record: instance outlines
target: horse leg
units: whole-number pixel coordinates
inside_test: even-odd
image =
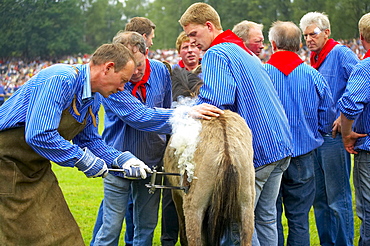
[[[173,190],[172,189],[172,194],[173,200],[175,204],[177,213],[178,214],[179,228],[180,240],[180,244],[183,246],[187,246],[188,244],[186,236],[185,225],[185,218],[183,208],[183,191]]]
[[[189,191],[183,198],[183,203],[184,213],[186,220],[186,233],[189,245],[194,246],[201,246],[206,239],[206,235],[202,235],[202,227],[205,213],[209,205],[210,198],[212,194],[213,188],[213,182],[209,179],[198,180],[194,180]],[[202,174],[197,174],[200,176]]]

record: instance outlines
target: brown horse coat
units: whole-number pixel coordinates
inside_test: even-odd
[[[182,245],[218,245],[222,236],[231,223],[235,223],[239,225],[241,245],[251,245],[251,240],[254,228],[254,198],[255,194],[253,158],[252,137],[251,132],[244,119],[236,113],[226,110],[225,114],[211,120],[201,120],[202,127],[196,149],[193,158],[195,165],[194,178],[190,183],[186,182],[186,175],[182,177],[184,183],[189,184],[189,189],[187,193],[181,190],[173,190],[173,195],[180,221],[180,239]],[[175,172],[179,173],[178,160],[170,140],[164,156],[164,165],[166,172]],[[180,183],[180,176],[167,176],[171,184],[177,187]]]

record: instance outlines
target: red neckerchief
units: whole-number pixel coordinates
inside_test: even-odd
[[[150,67],[150,63],[148,59],[146,59],[146,66],[144,74],[141,80],[137,82],[133,82],[129,81],[134,85],[134,88],[132,90],[132,95],[133,95],[138,98],[137,93],[136,93],[139,88],[141,93],[141,94],[145,102],[146,98],[146,89],[145,84],[148,80],[150,76],[151,71]]]
[[[367,58],[370,57],[370,48],[366,53],[364,57],[362,58],[365,59]]]
[[[179,67],[184,68],[187,70],[188,70],[185,66],[185,65],[183,61],[184,60],[180,60],[178,63]],[[199,58],[199,64],[201,64],[201,59],[203,58]]]
[[[310,63],[313,68],[318,69],[322,63],[325,59],[329,52],[339,43],[337,42],[333,39],[329,39],[325,44],[322,50],[321,50],[318,55],[317,53],[312,51],[310,57]],[[317,55],[317,61],[315,58]]]
[[[228,29],[217,36],[213,41],[210,46],[211,47],[218,44],[223,43],[232,43],[236,44],[242,48],[246,51],[251,55],[252,55],[252,52],[248,49],[240,38],[230,30]]]
[[[280,71],[286,75],[289,75],[296,67],[300,65],[303,61],[296,53],[289,51],[279,51],[272,54],[268,62],[267,63],[275,67]]]

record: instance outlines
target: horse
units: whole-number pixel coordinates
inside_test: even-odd
[[[241,246],[251,245],[252,236],[254,228],[254,200],[255,192],[252,139],[252,134],[244,119],[235,112],[225,110],[223,114],[210,120],[197,120],[180,113],[181,117],[179,125],[173,120],[173,132],[166,149],[164,156],[164,168],[167,173],[180,173],[182,176],[174,176],[170,175],[167,177],[171,185],[185,187],[186,193],[182,190],[172,190],[172,194],[178,215],[180,227],[180,239],[181,245],[199,246],[204,245],[219,245],[222,237],[233,225],[238,225]],[[189,88],[197,88],[197,86],[187,86],[183,87],[178,85],[173,87],[183,91],[189,91]],[[187,129],[176,129],[176,126],[186,126]],[[189,74],[183,72],[182,76],[190,78]],[[198,91],[193,91],[194,96]],[[189,136],[193,139],[188,140]],[[177,82],[173,79],[173,83]]]

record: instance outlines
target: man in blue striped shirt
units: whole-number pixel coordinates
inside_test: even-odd
[[[80,230],[68,208],[51,167],[50,160],[62,166],[71,167],[75,166],[88,177],[94,177],[107,176],[107,166],[114,166],[125,169],[128,176],[146,177],[146,171],[151,171],[148,167],[129,152],[122,152],[104,143],[98,133],[97,122],[97,115],[100,108],[101,99],[98,95],[108,96],[122,90],[124,85],[136,70],[135,60],[130,51],[123,44],[105,44],[98,48],[92,56],[90,63],[76,66],[58,64],[42,70],[12,95],[0,108],[0,245],[84,245]]]
[[[287,245],[310,246],[309,223],[309,212],[312,206],[315,195],[314,165],[315,159],[314,150],[324,142],[322,134],[328,134],[331,130],[332,123],[335,119],[335,110],[331,92],[328,83],[318,71],[306,64],[296,53],[300,50],[301,32],[298,26],[291,22],[284,22],[278,21],[273,24],[269,31],[269,40],[271,44],[273,53],[269,61],[264,66],[269,74],[285,109],[291,129],[293,140],[293,152],[289,167],[283,175],[280,192],[277,203],[279,240],[279,245],[284,246],[284,232],[281,220],[283,209],[282,204],[284,204],[284,210],[288,223],[289,228],[287,240]]]
[[[242,40],[229,30],[223,31],[218,13],[209,5],[205,3],[195,3],[188,8],[179,21],[191,41],[206,52],[202,60],[202,68],[204,83],[200,90],[199,103],[210,103],[222,109],[229,109],[240,114],[246,121],[252,132],[253,137],[254,161],[256,180],[255,185],[256,189],[255,210],[255,232],[253,238],[254,244],[277,245],[276,210],[276,199],[278,195],[280,183],[283,171],[288,167],[292,149],[292,140],[288,120],[276,91],[266,71],[260,62],[244,44]]]
[[[341,112],[341,116],[342,136],[345,149],[350,153],[354,155],[354,167],[353,180],[355,188],[356,200],[356,208],[357,214],[361,221],[360,236],[358,246],[370,245],[370,236],[368,232],[370,231],[370,180],[369,176],[370,170],[370,98],[370,58],[366,58],[357,64],[350,76],[345,92],[338,102],[338,106]],[[364,47],[367,51],[368,56],[370,52],[370,13],[366,13],[359,21],[359,28],[360,38]]]
[[[145,59],[146,51],[144,40],[141,35],[135,32],[120,32],[113,38],[113,43],[122,43],[128,46],[134,52],[138,65],[137,71],[125,86],[125,90],[117,93],[103,100],[106,115],[103,136],[104,140],[110,145],[121,151],[129,151],[133,153],[151,167],[161,167],[162,159],[166,145],[166,136],[157,133],[170,134],[171,130],[168,120],[174,111],[170,108],[172,103],[171,88],[171,82],[169,72],[164,64],[158,61]],[[104,180],[104,196],[103,209],[99,211],[94,238],[91,245],[117,245],[123,222],[131,188],[134,205],[134,223],[135,227],[133,245],[151,245],[154,231],[157,221],[160,191],[150,194],[145,186],[149,179],[131,180],[117,172],[111,172]],[[204,105],[192,108],[198,110],[196,116],[201,117],[209,108],[218,114],[222,111],[210,105]],[[210,116],[217,116],[211,112]],[[103,217],[103,222],[98,220]],[[145,85],[145,89],[139,86]]]
[[[146,50],[144,38],[137,32],[120,32],[114,38],[112,42],[121,43],[137,51],[135,55],[139,64],[138,71],[125,86],[125,90],[103,100],[106,115],[103,136],[104,140],[110,145],[121,151],[130,151],[146,163],[151,168],[162,168],[162,160],[166,145],[166,136],[153,132],[155,129],[149,125],[145,126],[146,119],[137,119],[133,120],[126,116],[131,113],[131,105],[126,105],[126,97],[134,99],[149,108],[170,108],[172,100],[171,93],[171,81],[168,69],[162,62],[146,59]],[[113,172],[104,179],[104,194],[103,211],[98,211],[104,213],[103,222],[95,238],[94,245],[105,245],[118,244],[120,234],[131,190],[133,202],[133,216],[134,232],[133,245],[152,245],[153,234],[157,223],[160,190],[156,191],[151,195],[145,185],[151,181],[147,179],[135,180],[126,179],[121,173]],[[141,81],[145,82],[145,91],[138,89],[135,94],[135,90]],[[169,128],[166,133],[170,133]]]
[[[316,194],[314,204],[314,208],[316,223],[321,244],[326,245],[353,245],[354,229],[351,188],[350,183],[351,162],[350,156],[345,150],[343,144],[339,126],[339,120],[335,120],[333,124],[332,134],[323,134],[324,142],[316,151],[317,159],[315,166]],[[334,40],[329,38],[331,32],[329,19],[326,15],[316,12],[309,12],[300,19],[300,27],[303,32],[307,47],[311,50],[310,60],[311,66],[318,70],[322,74],[329,84],[333,97],[335,106],[344,91],[350,74],[359,60],[352,50],[345,46],[340,44]],[[336,106],[337,119],[340,115],[339,109]]]

